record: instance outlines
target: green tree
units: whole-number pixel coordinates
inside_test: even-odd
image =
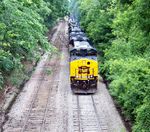
[[[104,64],[100,63],[100,70],[102,74],[104,74],[107,79],[110,82],[109,87],[110,92],[122,107],[127,118],[133,121],[133,132],[150,132],[150,125],[149,116],[150,106],[149,102],[150,98],[150,52],[149,53],[150,45],[150,10],[150,0],[78,0],[80,4],[80,12],[81,24],[90,38],[92,39],[98,51],[103,51],[104,54],[101,60]]]
[[[14,69],[22,68],[22,62],[30,58],[35,59],[38,54],[39,49],[48,50],[52,49],[51,48],[50,44],[48,42],[47,38],[44,34],[48,31],[48,27],[52,27],[54,24],[57,18],[62,17],[66,14],[67,10],[67,0],[60,1],[40,0],[1,0],[0,3],[0,89],[4,83],[5,77],[9,75]]]

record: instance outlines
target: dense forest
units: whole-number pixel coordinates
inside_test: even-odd
[[[132,128],[133,132],[150,132],[150,51],[149,53],[150,45],[150,0],[78,0],[76,5],[79,5],[78,11],[81,14],[76,13],[76,16],[79,16],[81,25],[84,29],[98,50],[100,55],[99,59],[100,63],[100,71],[105,77],[109,83],[109,90],[111,94],[118,103],[122,108],[125,116],[134,124]],[[76,2],[73,0],[72,3]]]
[[[52,48],[48,42],[48,40],[46,36],[46,32],[55,24],[57,19],[64,16],[66,14],[67,10],[67,0],[13,0],[1,0],[0,3],[0,89],[3,89],[2,88],[6,82],[6,78],[11,75],[9,82],[13,84],[14,85],[18,84],[18,79],[22,80],[24,77],[24,67],[23,63],[26,61],[32,61],[37,59],[41,57],[41,53],[42,49],[47,50],[51,50]]]

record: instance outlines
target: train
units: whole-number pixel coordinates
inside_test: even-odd
[[[70,83],[73,93],[78,94],[92,94],[97,92],[98,73],[98,66],[97,55],[97,51],[92,45],[89,39],[81,28],[76,19],[72,17],[70,17],[68,23],[69,29],[68,27],[69,37],[69,51],[70,57],[69,61],[70,69]]]

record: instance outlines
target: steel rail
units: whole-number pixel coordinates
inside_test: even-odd
[[[79,129],[79,132],[82,132],[83,127],[82,129],[81,117],[80,119],[81,113],[80,104],[79,99],[79,95],[77,95],[77,104],[78,116]]]
[[[48,107],[49,101],[51,97],[50,95],[51,93],[52,88],[53,90],[54,84],[52,84],[53,86],[48,89],[48,97],[46,102],[46,106],[44,112],[44,116],[42,122],[42,124],[40,128],[40,132],[44,132],[44,129],[43,131],[45,123],[48,111],[49,108]],[[57,68],[56,69],[57,71]],[[58,80],[58,82],[59,82],[59,81]]]
[[[96,106],[93,95],[91,95],[91,97],[94,109],[96,116],[98,124],[99,131],[102,131],[101,122],[100,121],[98,112]]]
[[[24,132],[26,128],[27,122],[28,124],[29,117],[31,113],[34,103],[37,97],[37,95],[40,90],[42,83],[40,83],[39,87],[36,89],[36,87],[34,91],[35,95],[34,93],[31,104],[29,108],[29,110],[25,119],[24,124],[21,130],[21,132]],[[45,73],[40,81],[41,82],[45,79]]]

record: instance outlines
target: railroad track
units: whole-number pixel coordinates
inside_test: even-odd
[[[37,98],[37,96],[40,90],[41,85],[40,83],[40,85],[39,88],[33,92],[35,93],[31,102],[31,104],[29,108],[29,110],[25,119],[24,123],[23,124],[23,128],[22,126],[21,132],[24,132],[26,129],[27,124],[28,126],[28,122],[30,118],[30,116],[32,113],[33,106],[35,102],[35,101]],[[43,79],[44,81],[44,76],[41,80],[41,83],[42,83]]]
[[[49,127],[45,124],[47,124],[47,120],[51,120],[52,119],[48,119],[51,112],[49,113],[47,112],[50,111],[55,111],[55,106],[53,105],[52,107],[52,100],[53,102],[55,101],[50,98],[54,96],[55,96],[57,88],[54,88],[58,86],[59,78],[59,72],[58,67],[61,65],[57,63],[60,61],[57,61],[57,62],[51,65],[42,67],[44,69],[49,69],[53,68],[53,75],[51,75],[52,78],[50,79],[49,77],[47,80],[47,76],[44,71],[40,79],[40,83],[39,88],[37,88],[34,92],[33,98],[32,99],[31,104],[26,115],[25,119],[23,123],[23,128],[22,126],[21,132],[30,131],[30,132],[35,131],[42,132],[47,131],[44,129],[49,129]],[[57,37],[60,37],[61,33],[60,31],[60,27],[63,25],[61,23],[57,30],[58,32],[54,34],[57,34]],[[51,61],[55,61],[54,62],[59,59],[57,55],[55,55]],[[55,35],[53,40],[52,40],[54,44],[58,43],[58,41],[56,38],[56,36]],[[41,107],[41,102],[38,100],[43,100],[42,103],[43,107]],[[48,81],[50,80],[55,80],[53,81]],[[40,98],[43,97],[44,99]],[[50,95],[53,94],[52,96]],[[55,112],[52,112],[53,113]],[[51,118],[51,115],[50,116]]]
[[[34,91],[34,94],[29,108],[24,121],[22,124],[23,124],[21,131],[22,132],[29,131],[31,132],[37,130],[40,132],[43,132],[44,130],[46,120],[47,116],[48,110],[52,109],[49,105],[51,99],[50,98],[51,96],[49,95],[53,92],[52,91],[56,92],[54,90],[59,81],[50,82],[48,81],[44,81],[48,79],[46,79],[46,75],[44,73],[42,80],[41,78],[39,88]],[[55,72],[57,70],[56,66],[55,68]],[[42,98],[42,103],[41,101]]]
[[[52,131],[55,126],[57,126],[57,122],[56,115],[57,117],[56,110],[56,106],[55,101],[57,93],[59,82],[59,72],[60,64],[57,64],[61,62],[59,61],[58,61],[53,65],[45,66],[45,68],[53,68],[53,75],[51,75],[52,78],[47,79],[47,75],[43,74],[43,78],[40,79],[41,83],[39,86],[39,88],[33,93],[35,93],[33,97],[32,101],[27,114],[25,118],[21,132],[31,131],[29,132],[36,131],[41,132]],[[59,25],[58,30],[57,37],[60,38],[61,34],[62,34],[61,31],[59,31],[62,24]],[[61,41],[61,40],[57,39],[54,35],[54,39],[52,40],[54,44],[59,44],[58,40]],[[53,58],[54,62],[60,58],[56,57],[58,56],[54,57]],[[38,100],[42,100],[42,104],[43,106],[41,108],[41,102]],[[47,81],[49,80],[55,80],[53,81]],[[58,45],[58,47],[60,46],[62,45]],[[44,99],[40,98],[43,97]],[[51,127],[50,125],[51,122]],[[37,109],[36,107],[37,105]]]
[[[72,131],[77,132],[84,132],[88,131],[95,132],[108,132],[107,127],[107,125],[99,118],[101,115],[100,116],[97,110],[95,101],[93,95],[74,95],[74,104],[73,108],[74,106],[73,118],[74,122],[73,124],[74,130]]]

